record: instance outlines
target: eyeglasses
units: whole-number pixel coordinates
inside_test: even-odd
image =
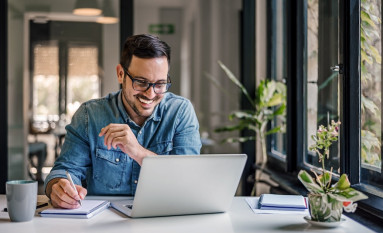
[[[167,75],[168,82],[164,83],[165,82],[155,83],[151,83],[144,80],[138,79],[133,78],[125,68],[123,68],[126,74],[132,81],[132,85],[133,89],[137,91],[144,92],[148,90],[152,85],[153,87],[153,89],[156,94],[163,94],[167,92],[171,85],[170,75]]]

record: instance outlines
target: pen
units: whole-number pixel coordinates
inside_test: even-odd
[[[48,203],[42,203],[44,204],[37,205],[36,208],[37,209],[47,206],[48,206]],[[3,212],[7,212],[7,208],[5,207],[3,210]]]
[[[66,170],[66,175],[71,184],[71,185],[75,191],[78,196],[78,194],[77,190],[72,179],[69,172],[67,171]],[[78,202],[82,207],[82,203],[81,200],[78,200]]]
[[[36,206],[36,209],[41,208],[49,205],[47,204],[49,203],[43,203],[41,204]]]

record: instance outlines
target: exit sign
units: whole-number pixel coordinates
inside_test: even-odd
[[[175,30],[175,26],[172,24],[150,24],[149,27],[149,33],[160,34],[174,34]]]

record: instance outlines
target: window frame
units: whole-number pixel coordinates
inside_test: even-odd
[[[341,53],[338,63],[343,65],[343,73],[341,78],[340,99],[340,120],[342,124],[342,135],[339,140],[340,148],[340,172],[348,175],[352,187],[364,192],[370,198],[358,202],[359,207],[357,212],[372,219],[382,219],[383,213],[383,190],[361,183],[360,175],[361,167],[360,163],[361,139],[361,124],[360,120],[361,114],[360,106],[361,102],[360,95],[361,91],[360,78],[361,67],[360,62],[360,49],[354,50],[360,47],[360,0],[339,0],[339,18],[342,32],[339,36]],[[280,180],[285,181],[287,170],[289,180],[296,180],[292,185],[296,187],[297,192],[306,196],[307,190],[302,191],[300,183],[296,175],[300,169],[310,169],[303,164],[304,156],[308,153],[306,136],[307,110],[306,71],[307,29],[307,0],[302,1],[294,1],[287,5],[288,18],[287,31],[288,40],[287,57],[288,61],[287,70],[288,77],[287,82],[287,147],[286,161],[276,160],[272,154],[271,145],[268,145],[268,170]]]

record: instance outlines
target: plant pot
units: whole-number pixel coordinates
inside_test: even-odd
[[[341,220],[341,216],[343,211],[343,202],[337,200],[332,198],[327,194],[314,194],[310,193],[308,196],[311,219],[311,220],[321,222],[337,222]]]

